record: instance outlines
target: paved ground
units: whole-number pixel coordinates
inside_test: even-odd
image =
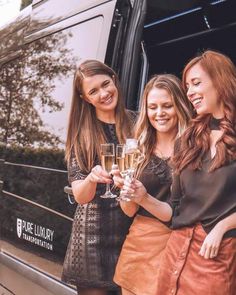
[[[0,295],[13,295],[13,293],[8,291],[9,290],[6,290],[0,283]]]
[[[4,265],[0,263],[0,276],[1,280],[0,287],[0,295],[55,295],[43,288],[38,285],[27,279],[22,275],[10,269]],[[7,289],[3,287],[7,285]]]

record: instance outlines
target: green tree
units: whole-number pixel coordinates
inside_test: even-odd
[[[65,45],[67,41],[72,35],[66,35],[62,32],[40,39],[27,45],[23,48],[21,57],[3,66],[1,70],[0,93],[0,101],[5,100],[1,103],[0,114],[1,121],[0,130],[0,139],[6,144],[10,142],[23,146],[31,146],[36,145],[41,147],[46,146],[56,147],[61,142],[58,136],[50,132],[46,129],[40,114],[45,108],[49,112],[54,112],[59,111],[63,108],[63,104],[59,103],[56,99],[52,97],[52,92],[56,88],[54,78],[59,79],[63,84],[63,79],[74,72],[76,60],[71,51]]]
[[[20,10],[24,9],[26,7],[32,3],[32,0],[21,0],[21,5]]]

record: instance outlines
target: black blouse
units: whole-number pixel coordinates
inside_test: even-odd
[[[176,229],[187,226],[191,226],[200,222],[207,233],[221,220],[233,213],[236,212],[236,185],[235,181],[236,171],[236,161],[234,161],[229,164],[219,168],[211,172],[207,172],[211,162],[210,151],[206,156],[203,162],[203,166],[201,170],[193,170],[189,168],[184,169],[179,175],[174,176],[173,182],[171,202],[170,203],[174,210],[172,221],[172,228]],[[236,237],[236,229],[228,231],[225,235],[225,237]]]

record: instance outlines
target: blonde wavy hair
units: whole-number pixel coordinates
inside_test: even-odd
[[[141,173],[150,160],[151,155],[152,155],[156,145],[156,130],[151,124],[148,118],[147,113],[147,100],[149,93],[153,88],[164,89],[170,94],[178,119],[178,132],[177,136],[181,136],[186,128],[189,121],[192,117],[193,113],[193,109],[191,104],[188,99],[182,86],[181,80],[175,76],[171,74],[163,74],[159,75],[154,75],[146,85],[144,91],[142,98],[140,113],[139,117],[135,126],[135,136],[138,140],[140,147],[142,151],[145,155],[145,159],[139,166],[137,170],[137,178]]]

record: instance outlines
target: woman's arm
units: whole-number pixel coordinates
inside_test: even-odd
[[[146,189],[143,184],[139,181],[135,179],[131,182],[125,181],[123,189],[124,189],[125,193],[126,193],[131,196],[132,201],[136,203],[137,205],[141,206],[146,210],[159,219],[164,222],[167,222],[171,220],[172,216],[172,209],[170,205],[168,203],[160,201],[156,199],[147,193]]]
[[[171,206],[168,203],[164,202],[158,200],[152,196],[148,194],[146,196],[139,204],[141,206],[150,213],[154,216],[160,220],[164,222],[168,222],[171,220],[173,211],[172,210]]]
[[[199,255],[203,256],[205,259],[214,258],[216,257],[219,251],[220,245],[223,237],[226,232],[232,229],[236,228],[236,213],[232,213],[232,214],[223,219],[216,224],[215,226],[206,237],[199,252]]]
[[[120,206],[122,210],[127,216],[132,217],[135,215],[139,208],[139,205],[136,203],[132,201],[122,201],[121,199],[120,204]]]
[[[96,192],[97,184],[100,183],[111,183],[112,181],[110,176],[100,165],[96,165],[84,180],[76,180],[71,183],[73,194],[75,199],[77,203],[82,204],[80,205],[85,204],[91,201],[94,197]]]

